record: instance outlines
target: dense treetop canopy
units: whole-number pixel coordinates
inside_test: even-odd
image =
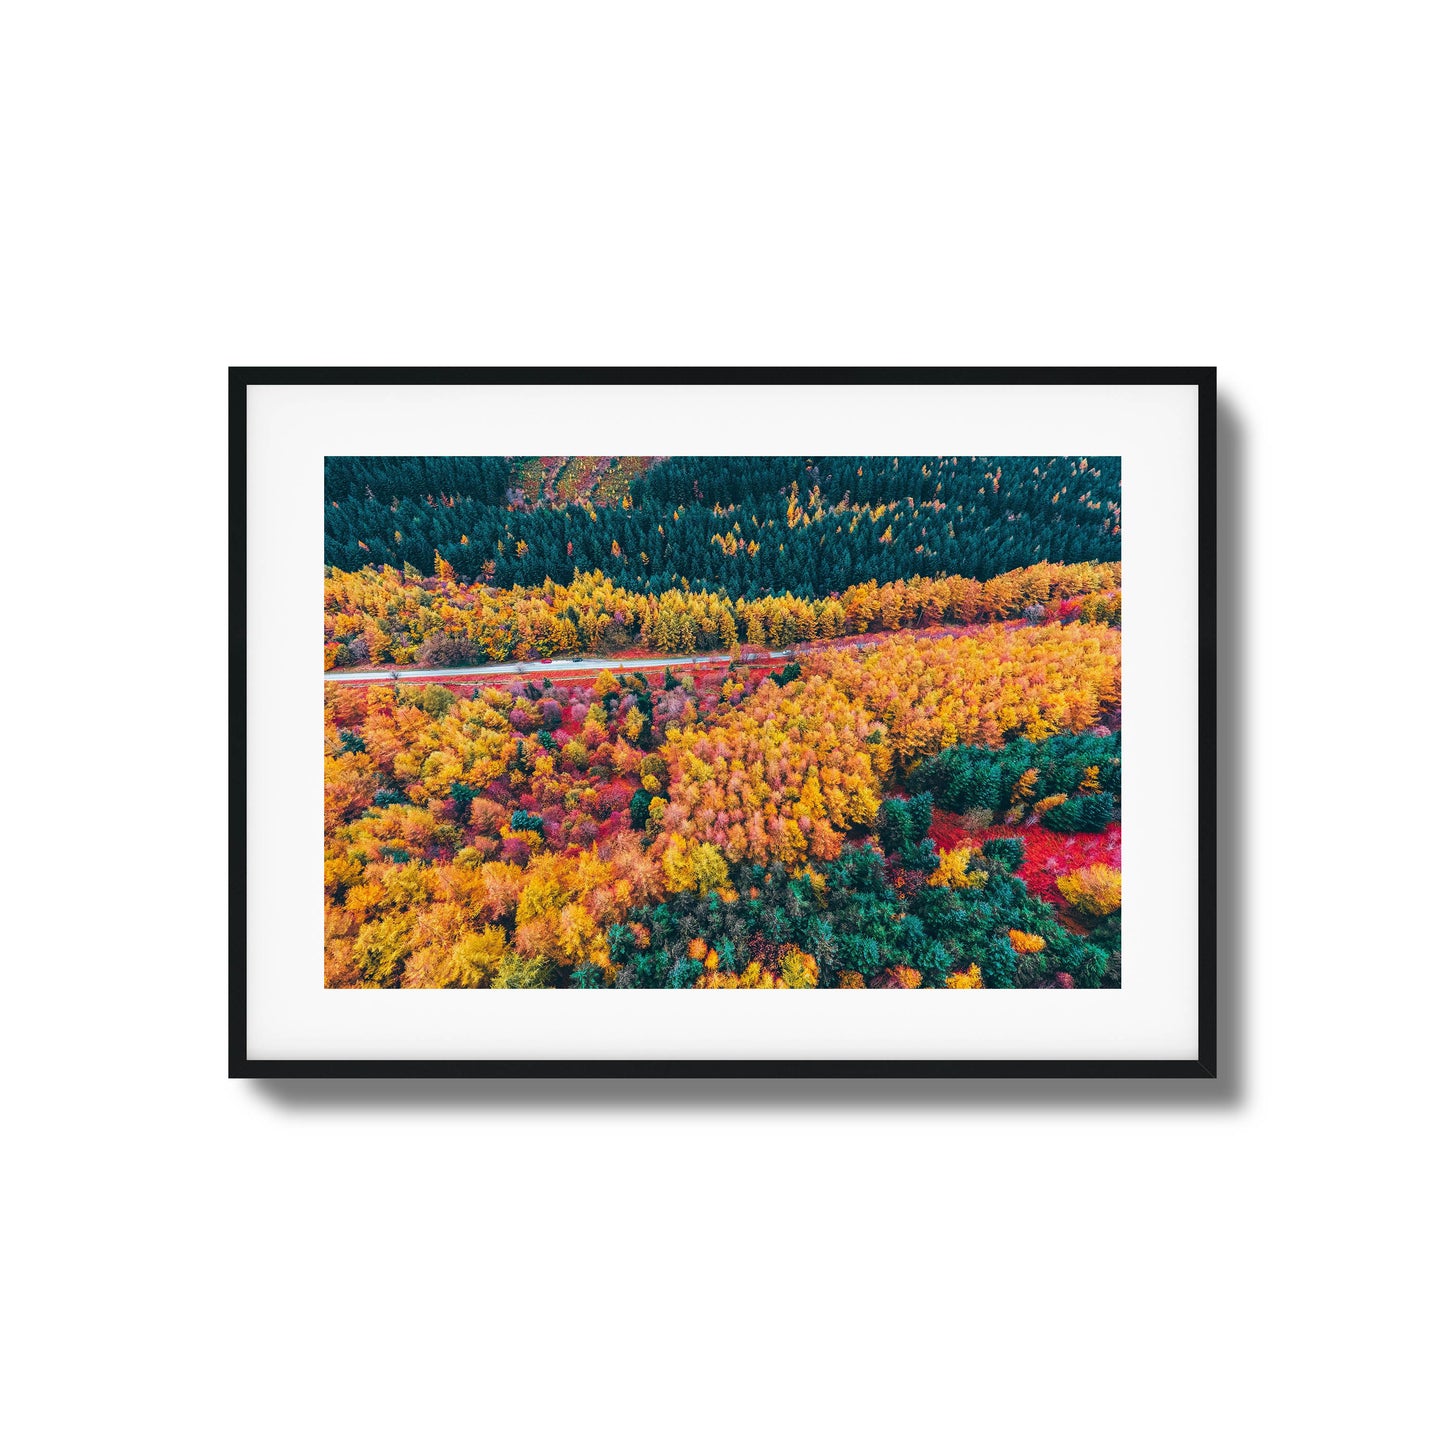
[[[746,663],[659,676],[606,670],[594,678],[415,687],[328,684],[325,691],[326,978],[330,987],[823,988],[1099,988],[1119,985],[1119,763],[1118,737],[1095,722],[1118,696],[1119,632],[1096,623],[990,624],[962,637],[894,637],[862,656],[851,648],[810,654],[783,669]]]

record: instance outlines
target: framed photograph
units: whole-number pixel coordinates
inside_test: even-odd
[[[229,375],[231,538],[230,1074],[237,1077],[702,1076],[1214,1077],[1216,1070],[1215,843],[1215,373],[1213,369],[540,369],[234,368]]]

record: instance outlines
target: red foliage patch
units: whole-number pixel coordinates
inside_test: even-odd
[[[629,815],[626,811],[618,810],[611,813],[597,825],[597,840],[599,844],[621,833],[630,830],[630,820]]]
[[[951,850],[971,841],[973,834],[964,826],[962,818],[957,814],[940,809],[935,806],[929,835],[934,841],[939,851]]]
[[[1118,869],[1121,857],[1121,830],[1117,822],[1102,833],[1055,833],[1036,825],[1018,832],[1025,842],[1025,859],[1019,873],[1033,893],[1058,907],[1064,907],[1064,901],[1056,886],[1056,878],[1092,864],[1103,863]]]
[[[991,839],[1014,836],[1022,840],[1026,855],[1018,873],[1032,893],[1059,908],[1066,907],[1056,885],[1057,878],[1090,864],[1103,863],[1119,868],[1121,858],[1121,828],[1117,822],[1102,833],[1057,833],[1035,824],[1024,826],[999,825],[980,829],[968,829],[959,815],[935,808],[930,835],[940,851],[964,845],[976,847]]]

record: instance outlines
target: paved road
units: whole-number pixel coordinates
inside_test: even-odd
[[[706,664],[725,664],[730,660],[728,654],[642,658],[553,658],[550,662],[516,661],[481,666],[432,669],[398,669],[364,672],[338,671],[323,673],[326,681],[364,682],[471,676],[519,675],[536,672],[548,674],[564,671],[599,671],[609,668],[618,673],[649,669]],[[790,649],[765,653],[768,659],[780,659],[793,655]]]

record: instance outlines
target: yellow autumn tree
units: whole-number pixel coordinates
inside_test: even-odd
[[[681,838],[673,837],[662,854],[662,866],[667,888],[673,892],[694,892],[705,894],[713,890],[728,891],[729,878],[726,861],[720,851],[710,843],[697,844]]]
[[[1122,898],[1122,875],[1119,869],[1098,862],[1057,878],[1058,890],[1068,903],[1084,912],[1097,917],[1106,917],[1120,911]]]
[[[783,984],[790,989],[813,988],[817,986],[819,970],[817,960],[813,955],[790,945],[779,958],[779,973]]]
[[[987,872],[983,870],[968,871],[972,850],[965,845],[951,850],[945,850],[939,854],[938,866],[926,881],[933,886],[946,886],[964,889],[974,889],[984,886],[988,880]]]
[[[974,962],[966,970],[954,972],[948,975],[945,981],[945,987],[956,989],[980,989],[984,987],[980,965]]]

